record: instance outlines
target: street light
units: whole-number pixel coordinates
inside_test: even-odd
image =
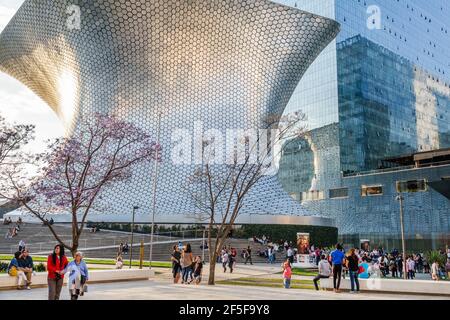
[[[404,197],[400,194],[396,195],[396,200],[399,201],[400,209],[400,220],[401,234],[402,248],[402,252],[403,266],[402,264],[403,270],[403,277],[406,281],[407,277],[406,270],[406,246],[405,242],[404,225],[404,220],[403,205]]]
[[[154,172],[152,196],[153,197],[152,206],[152,219],[151,230],[150,249],[149,268],[152,269],[153,251],[154,228],[155,220],[156,204],[157,182],[159,170],[159,165],[158,158],[157,158],[154,165]],[[161,112],[158,112],[157,134],[157,138],[158,144],[160,139],[161,123],[161,116],[162,116]]]
[[[132,260],[133,250],[134,232],[134,227],[135,215],[135,211],[139,209],[139,207],[137,206],[133,206],[132,222],[131,231],[131,240],[130,257],[129,268],[133,267],[132,266]]]

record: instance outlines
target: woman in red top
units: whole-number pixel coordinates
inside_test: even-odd
[[[54,248],[54,250],[52,254],[48,256],[47,264],[48,276],[48,287],[49,291],[48,300],[59,300],[61,290],[63,285],[64,273],[62,273],[68,263],[68,261],[64,253],[64,247],[58,244]]]

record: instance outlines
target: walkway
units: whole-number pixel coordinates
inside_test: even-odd
[[[430,296],[412,296],[406,295],[378,294],[362,293],[357,295],[346,293],[342,293],[338,294],[331,292],[307,290],[298,290],[278,288],[245,287],[239,286],[220,285],[212,286],[202,285],[198,286],[190,285],[178,285],[170,284],[156,280],[144,281],[101,284],[94,284],[89,286],[89,292],[81,299],[86,300],[123,300],[124,298],[132,300],[179,300],[181,296],[191,300],[212,300],[216,299],[231,300],[330,300],[342,299],[363,300],[381,299],[386,300],[408,299],[413,300],[450,299]],[[39,288],[28,291],[0,291],[0,300],[45,300],[47,297],[47,288]],[[69,300],[68,288],[64,287],[62,293],[61,300]]]

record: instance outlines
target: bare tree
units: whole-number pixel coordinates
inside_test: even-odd
[[[10,125],[0,114],[0,166],[15,163],[17,162],[17,154],[22,151],[24,146],[34,139],[34,133],[35,127],[32,125]]]
[[[207,139],[203,140],[202,159],[203,164],[189,178],[186,189],[198,210],[196,214],[197,218],[207,224],[209,256],[209,274],[208,285],[215,285],[215,267],[222,248],[240,213],[250,192],[257,182],[273,173],[273,163],[284,148],[275,148],[281,145],[286,146],[289,142],[303,135],[305,131],[303,124],[305,118],[304,114],[298,112],[282,117],[276,115],[267,118],[265,127],[271,129],[256,133],[256,138],[244,134],[241,139],[242,148],[235,147],[230,163],[218,164],[214,161],[218,146],[215,145],[215,141]],[[269,134],[269,139],[263,136]]]
[[[24,152],[24,148],[28,143],[34,139],[35,126],[31,125],[24,125],[10,124],[0,114],[0,179],[1,177],[1,172],[12,166],[18,165],[21,163],[26,163],[27,159],[23,156]],[[7,201],[10,199],[2,198],[0,194],[0,203]]]
[[[13,164],[8,166],[0,172],[0,197],[16,201],[21,204],[23,208],[46,225],[57,241],[74,254],[79,246],[79,240],[83,231],[89,213],[97,204],[102,192],[117,182],[128,180],[132,175],[132,171],[135,166],[145,162],[161,160],[161,146],[142,130],[126,122],[110,116],[95,114],[92,118],[81,121],[75,133],[69,138],[59,139],[49,145],[48,151],[35,157],[30,162],[39,167],[41,174],[31,179],[24,174],[24,166],[20,164]],[[49,222],[47,218],[50,213],[61,213],[70,214],[72,221],[72,240],[70,244],[64,241]]]

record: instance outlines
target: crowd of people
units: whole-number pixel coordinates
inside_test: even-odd
[[[432,280],[438,281],[445,278],[450,279],[450,250],[447,254],[447,262],[443,265],[436,260],[430,264],[426,259],[422,253],[408,255],[404,263],[402,254],[397,249],[387,253],[381,248],[376,248],[370,251],[352,248],[346,253],[341,245],[337,244],[334,250],[318,248],[309,251],[318,266],[319,272],[314,281],[316,289],[318,289],[317,282],[322,278],[328,278],[333,276],[334,291],[339,292],[341,278],[345,278],[348,274],[351,282],[351,292],[359,292],[359,285],[358,278],[381,277],[403,278],[406,271],[406,279],[414,279],[417,273],[429,274]],[[445,251],[440,253],[445,256]]]
[[[292,241],[280,240],[276,242],[272,242],[270,238],[264,235],[260,238],[254,236],[252,240],[256,243],[265,245],[265,249],[257,251],[258,256],[266,258],[269,264],[274,264],[277,259],[277,254],[283,256],[290,261],[291,264],[294,263],[294,259],[297,253],[297,249],[293,245]]]
[[[230,244],[228,247],[224,246],[223,247],[220,254],[220,258],[223,268],[224,273],[226,273],[228,266],[228,268],[231,274],[232,273],[236,264],[237,260],[237,252],[236,248],[233,247],[232,248]],[[245,254],[249,255],[249,259],[251,260],[251,248],[249,252],[246,248],[245,253]]]
[[[182,245],[181,240],[178,245],[173,245],[173,251],[171,256],[172,266],[173,281],[175,284],[179,283],[181,278],[181,284],[188,284],[195,283],[196,285],[200,284],[202,278],[203,262],[201,256],[194,257],[192,251],[191,245],[188,242],[186,245]]]
[[[80,252],[76,252],[73,261],[69,262],[64,252],[64,247],[58,244],[54,248],[53,252],[48,256],[46,270],[47,268],[48,300],[59,300],[64,280],[64,275],[68,274],[69,279],[68,283],[69,293],[71,300],[77,300],[79,296],[83,296],[87,289],[87,282],[89,278],[88,268],[86,264],[83,260],[83,254]],[[27,289],[31,290],[32,278],[34,271],[34,267],[33,260],[29,253],[28,249],[22,241],[19,245],[20,250],[15,253],[13,258],[8,265],[7,272],[11,277],[17,277],[17,290]]]
[[[337,244],[333,249],[312,246],[308,247],[309,262],[318,266],[318,273],[313,280],[315,288],[319,291],[318,282],[322,279],[332,277],[334,292],[340,292],[341,279],[350,278],[351,293],[358,293],[360,289],[359,279],[366,279],[370,277],[383,277],[402,278],[405,271],[407,279],[414,279],[418,273],[429,274],[432,280],[438,281],[445,278],[450,279],[450,249],[446,252],[440,252],[441,255],[447,255],[447,260],[445,264],[440,263],[438,259],[433,259],[431,265],[422,253],[408,255],[405,262],[402,255],[398,250],[386,251],[381,248],[366,250],[352,248],[346,251],[341,244]],[[48,300],[59,300],[65,273],[69,278],[68,286],[71,299],[76,300],[87,292],[88,268],[80,251],[75,254],[73,261],[69,262],[64,252],[64,247],[58,244],[48,257],[47,262]],[[204,263],[201,256],[194,256],[190,243],[184,244],[180,240],[173,248],[171,257],[173,280],[174,284],[201,284],[202,274]],[[268,237],[264,236],[260,239],[254,237],[255,242],[266,245],[266,249],[258,251],[258,255],[266,257],[269,263],[274,263],[276,252],[284,256],[282,270],[283,284],[286,289],[290,288],[293,269],[294,258],[297,253],[291,242],[284,240],[274,243]],[[17,277],[17,289],[31,289],[34,265],[25,242],[21,240],[13,258],[9,263],[7,271],[10,276]],[[228,271],[232,273],[236,266],[238,250],[230,245],[222,248],[217,260],[222,265],[224,274]],[[122,254],[127,254],[129,249],[128,243],[120,243],[119,250],[116,260],[116,268],[121,269],[123,265]],[[245,264],[249,263],[253,266],[251,245],[241,250],[240,255]],[[199,248],[204,249],[208,244],[202,243]]]

